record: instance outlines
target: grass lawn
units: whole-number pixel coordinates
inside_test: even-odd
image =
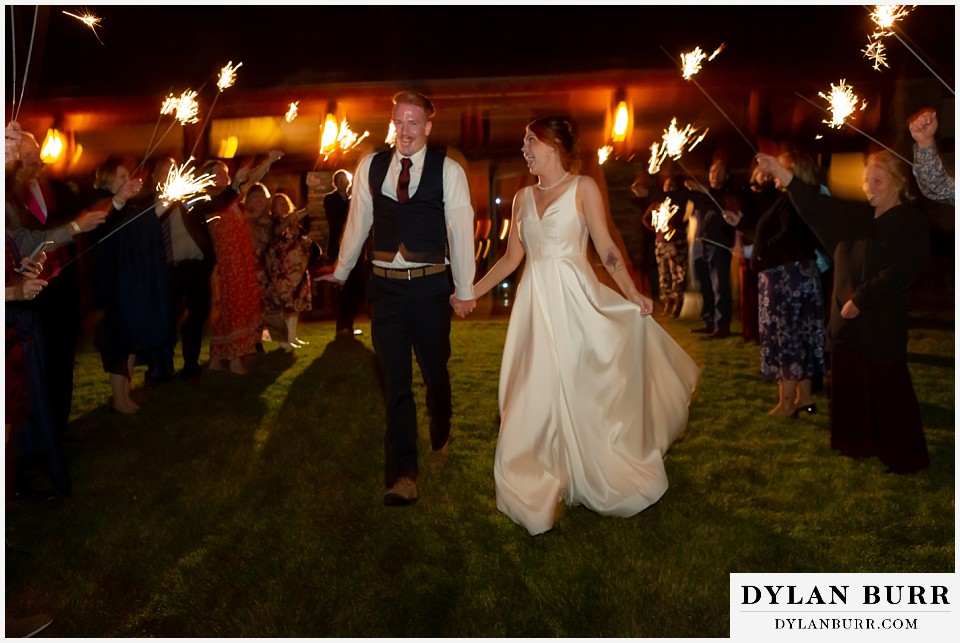
[[[207,372],[198,387],[176,380],[142,396],[142,411],[133,418],[110,413],[108,381],[91,346],[78,353],[73,422],[64,446],[75,489],[72,499],[19,498],[6,503],[6,597],[8,613],[48,612],[55,620],[40,636],[73,637],[381,637],[592,636],[615,637],[728,637],[729,572],[954,572],[955,552],[954,336],[952,311],[913,314],[909,353],[933,464],[926,472],[906,476],[886,475],[879,460],[843,458],[830,450],[826,396],[817,394],[819,413],[797,419],[768,418],[776,387],[759,379],[757,347],[739,339],[705,340],[689,333],[693,320],[660,320],[703,369],[687,431],[666,457],[671,488],[659,503],[631,519],[601,517],[581,507],[567,509],[553,531],[535,538],[496,510],[492,465],[498,430],[497,385],[506,318],[454,322],[451,370],[455,408],[451,458],[439,472],[426,467],[427,440],[422,388],[417,389],[421,423],[420,503],[410,508],[382,506],[383,412],[367,321],[358,340],[335,340],[330,322],[305,323],[300,336],[311,343],[290,358],[270,344],[253,375]]]

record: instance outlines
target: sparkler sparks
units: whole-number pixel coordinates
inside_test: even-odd
[[[607,145],[597,150],[599,164],[602,165],[608,160],[613,151],[612,145]]]
[[[100,18],[86,10],[80,15],[66,11],[61,12],[78,20],[91,29],[98,41],[103,45],[103,43],[96,31],[96,27],[100,26],[101,18]]]
[[[188,166],[194,161],[193,156],[179,168],[174,165],[170,167],[166,180],[163,184],[157,186],[160,201],[167,204],[174,202],[182,202],[189,206],[198,201],[210,200],[209,195],[194,196],[206,188],[214,185],[214,174],[205,174],[194,177],[196,168]]]
[[[845,80],[841,79],[839,86],[831,83],[831,88],[829,96],[820,91],[819,96],[827,100],[830,104],[829,111],[832,117],[830,121],[824,120],[823,122],[834,128],[838,129],[842,127],[847,119],[857,111],[863,111],[866,107],[868,103],[864,100],[858,109],[857,104],[859,99],[853,92],[852,86],[846,85]]]
[[[356,147],[362,141],[369,136],[369,131],[365,131],[361,136],[351,130],[345,117],[341,122],[335,138],[324,133],[322,144],[320,151],[325,161],[332,154],[338,151],[345,153]]]
[[[871,20],[877,25],[878,30],[873,36],[874,39],[883,36],[892,35],[894,27],[896,23],[907,15],[913,10],[914,6],[910,5],[875,5],[874,11],[870,15]]]
[[[220,71],[220,73],[217,85],[220,92],[232,86],[236,80],[236,70],[244,63],[240,62],[236,66],[232,66],[232,61],[229,61]]]
[[[694,137],[698,130],[689,124],[680,129],[677,128],[677,120],[674,116],[668,129],[663,131],[662,142],[654,142],[651,146],[651,156],[648,168],[650,174],[658,173],[667,156],[678,161],[686,149],[693,150],[705,137],[710,128],[705,129],[699,136]]]
[[[679,210],[679,206],[672,203],[670,198],[666,197],[661,206],[652,212],[651,222],[656,232],[665,233],[665,238],[669,241],[675,231],[669,228],[669,223]]]
[[[164,101],[161,108],[161,115],[174,114],[177,121],[182,125],[198,122],[197,114],[200,109],[196,100],[197,92],[192,90],[186,90],[178,98],[170,94]]]
[[[297,102],[290,103],[288,110],[284,116],[286,123],[291,123],[298,115],[298,105],[300,101],[295,101]]]
[[[686,53],[681,53],[681,66],[684,80],[689,80],[700,71],[704,59],[711,61],[724,49],[725,45],[721,44],[708,58],[698,45],[693,51]]]
[[[871,37],[866,48],[862,50],[866,58],[873,60],[873,69],[877,71],[882,71],[881,67],[890,67],[886,60],[886,48],[882,40],[878,38]]]

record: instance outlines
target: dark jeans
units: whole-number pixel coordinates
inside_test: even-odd
[[[183,372],[188,375],[199,371],[198,365],[204,328],[210,313],[211,305],[211,277],[213,265],[206,261],[185,261],[173,266],[168,266],[171,298],[171,309],[175,325],[186,314],[180,329],[181,349],[184,363]],[[149,368],[148,377],[166,379],[174,374],[174,351],[177,341],[176,330],[167,347],[157,353],[154,364]]]
[[[732,296],[730,277],[731,253],[724,249],[704,243],[703,256],[694,259],[694,270],[700,285],[703,302],[701,314],[705,327],[712,330],[729,331],[731,322]]]

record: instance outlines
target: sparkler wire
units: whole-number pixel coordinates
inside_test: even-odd
[[[913,50],[894,29],[892,33],[910,53],[914,55],[930,72],[938,80],[955,96],[955,91]]]
[[[31,36],[22,84],[20,97],[13,115],[13,120],[18,120],[19,112],[22,106],[23,99],[26,86],[26,81],[29,70],[32,54],[39,8],[39,5],[36,5]],[[13,29],[15,25],[11,24],[11,29]]]
[[[709,191],[683,163],[678,159],[676,159],[677,164],[684,170],[699,187],[702,192],[715,204],[721,213],[726,209],[722,206],[721,206]]]
[[[116,227],[103,237],[80,253],[72,259],[60,267],[60,273],[67,267],[72,264],[97,247],[117,232],[162,203],[162,199],[154,203],[142,211]]]
[[[845,120],[843,124],[877,144],[893,154],[902,160],[910,166],[913,167],[913,163],[886,145],[851,124]],[[799,92],[795,92],[796,95],[811,104],[825,112],[830,113],[829,111],[801,94]]]
[[[200,140],[203,134],[204,129],[212,116],[213,110],[219,96],[223,92],[220,89],[215,96],[207,113],[206,117],[199,130],[189,156],[193,157]]]

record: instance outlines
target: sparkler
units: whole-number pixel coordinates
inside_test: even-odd
[[[220,70],[217,85],[218,91],[213,100],[202,125],[196,136],[196,140],[190,154],[191,158],[192,157],[201,138],[203,132],[212,115],[216,103],[221,93],[226,89],[233,86],[236,80],[236,71],[243,63],[241,62],[234,66],[231,60]]]
[[[162,104],[159,118],[154,131],[154,136],[159,125],[159,119],[166,115],[174,114],[174,119],[165,131],[154,144],[153,136],[143,159],[133,173],[135,176],[144,166],[149,158],[177,122],[184,125],[198,122],[197,114],[199,108],[196,100],[197,92],[189,89],[182,93],[179,97],[175,97],[172,93],[167,96]]]
[[[830,121],[822,121],[832,127],[838,129],[842,127],[846,123],[846,119],[858,111],[857,104],[860,100],[853,92],[852,86],[846,85],[845,79],[841,79],[839,86],[831,83],[831,88],[829,96],[819,91],[818,95],[828,101],[830,106],[829,111],[832,117]],[[867,102],[863,101],[858,110],[862,111],[867,107]]]
[[[759,151],[728,115],[705,90],[694,77],[700,70],[704,59],[711,62],[726,46],[722,44],[708,57],[699,47],[688,53],[681,53],[681,62],[679,66],[681,70],[683,78],[693,83],[725,118],[735,130],[742,137],[755,155]],[[675,59],[666,49],[661,47],[668,57],[676,63]]]
[[[705,137],[710,128],[705,129],[698,137],[693,138],[698,130],[690,124],[681,129],[677,129],[677,120],[674,116],[668,129],[664,131],[662,138],[663,144],[655,141],[651,147],[651,157],[648,168],[650,175],[659,172],[663,162],[669,157],[678,161],[685,150],[693,150]]]
[[[613,145],[606,145],[597,150],[599,164],[602,165],[608,160],[613,151]]]
[[[824,108],[801,94],[795,93],[802,99],[832,116],[832,120],[822,122],[836,128],[846,126],[884,148],[911,166],[914,164],[892,149],[848,122],[847,118],[857,111],[856,105],[859,99],[852,92],[852,87],[846,86],[845,81],[841,80],[840,87],[831,84],[831,93],[830,98],[822,93],[818,95],[832,102],[830,108]],[[865,100],[861,105],[860,110],[866,107]]]
[[[67,11],[63,11],[63,13],[78,20],[89,28],[90,28],[101,45],[105,45],[104,44],[97,33],[96,27],[100,26],[101,19],[95,15],[84,9],[83,13],[79,15]]]
[[[652,212],[651,222],[655,231],[660,233],[664,233],[665,240],[669,241],[677,230],[669,228],[669,221],[675,216],[679,209],[679,206],[672,203],[670,197],[666,197],[659,207]]]
[[[362,135],[358,135],[350,129],[348,121],[344,118],[342,119],[335,138],[331,141],[326,142],[320,150],[324,161],[331,155],[338,151],[345,153],[356,147],[364,139],[369,136],[369,131],[365,131]]]
[[[298,115],[298,105],[300,101],[295,101],[297,102],[290,103],[288,110],[284,117],[287,123],[291,123]]]
[[[869,38],[867,47],[864,51],[866,57],[874,61],[874,69],[880,71],[880,65],[890,67],[886,63],[884,56],[884,48],[881,39],[892,35],[939,81],[955,96],[955,90],[941,78],[905,41],[897,31],[897,23],[913,10],[914,6],[900,5],[875,5],[874,9],[870,14],[871,19],[878,28]]]
[[[651,157],[648,168],[650,175],[658,172],[662,163],[668,156],[676,162],[693,180],[704,194],[710,198],[720,211],[725,210],[687,167],[680,160],[686,146],[689,151],[695,148],[705,137],[710,128],[705,129],[695,140],[693,137],[697,130],[689,124],[682,129],[676,129],[676,118],[673,118],[668,129],[664,131],[662,138],[663,143],[655,142],[651,145]]]

